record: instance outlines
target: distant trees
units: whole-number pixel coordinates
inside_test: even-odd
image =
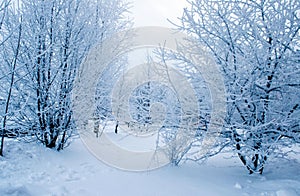
[[[108,1],[98,0],[52,0],[48,1],[42,0],[27,0],[22,2],[18,8],[11,7],[5,12],[0,12],[10,16],[0,20],[5,32],[13,33],[21,31],[17,27],[19,23],[23,33],[18,36],[11,36],[4,46],[5,50],[1,50],[1,79],[4,85],[1,90],[1,99],[7,99],[4,95],[6,90],[12,83],[10,78],[17,80],[13,85],[13,91],[14,97],[9,104],[9,108],[14,108],[16,112],[11,115],[9,121],[10,127],[18,128],[22,132],[33,135],[47,147],[59,150],[63,149],[74,130],[74,124],[72,116],[71,101],[71,93],[77,69],[86,54],[93,44],[98,43],[118,30],[126,27],[128,20],[124,18],[124,14],[127,10],[127,4],[119,0]],[[11,63],[11,58],[18,53],[18,56],[12,64],[12,69],[4,71],[3,67]],[[1,117],[6,118],[7,114],[1,115]],[[3,7],[7,4],[3,3]]]
[[[225,139],[216,146],[221,149],[229,142],[234,148],[240,159],[250,173],[257,172],[262,173],[267,160],[280,145],[287,145],[292,143],[299,142],[300,134],[300,58],[299,54],[300,44],[300,1],[296,0],[261,0],[257,1],[249,0],[194,0],[189,2],[190,7],[185,9],[178,28],[192,36],[191,43],[203,45],[215,58],[223,73],[227,92],[227,113],[223,131],[221,135]]]

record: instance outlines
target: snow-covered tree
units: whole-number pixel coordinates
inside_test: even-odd
[[[17,12],[11,12],[6,28],[9,32],[14,30],[9,24],[18,18],[22,17],[22,29],[21,44],[19,54],[20,56],[17,62],[19,79],[17,91],[22,94],[14,102],[18,101],[18,105],[23,107],[18,112],[14,114],[12,121],[20,127],[25,128],[27,132],[34,135],[47,147],[59,150],[63,149],[75,129],[72,116],[71,101],[71,94],[77,69],[90,48],[95,44],[100,42],[115,32],[127,26],[128,22],[124,15],[127,10],[127,4],[122,1],[118,0],[109,1],[105,0],[52,0],[48,1],[44,0],[23,0]]]
[[[261,173],[268,158],[282,144],[299,142],[300,132],[299,116],[300,112],[300,65],[299,60],[300,38],[300,1],[295,0],[194,0],[189,2],[189,8],[186,8],[177,27],[191,36],[192,43],[204,46],[215,58],[223,73],[227,92],[227,113],[224,128],[221,134],[225,140],[217,145],[219,149],[231,143],[239,157],[250,173],[257,172]]]
[[[1,116],[1,124],[2,122],[1,129],[1,141],[0,152],[0,156],[3,156],[4,140],[4,139],[6,135],[6,124],[8,112],[8,107],[10,103],[10,99],[12,90],[12,86],[14,81],[14,74],[16,62],[16,59],[18,55],[18,53],[17,53],[13,56],[14,60],[10,63],[14,65],[10,68],[10,74],[9,89],[4,96],[6,97],[1,97],[1,104],[0,102],[1,107],[0,108],[4,110],[2,115]],[[3,28],[3,24],[6,18],[10,2],[11,1],[3,1],[0,5],[0,47],[3,51],[4,49],[4,44],[7,40],[10,35],[10,32],[6,32]],[[20,43],[21,27],[19,30],[19,34],[18,38],[17,49],[19,48]],[[3,69],[4,65],[4,59],[1,55],[0,60],[0,65]]]
[[[159,48],[155,52],[160,60],[160,64],[165,65],[160,70],[173,68],[179,75],[171,79],[168,74],[163,77],[171,84],[169,86],[171,91],[166,91],[168,99],[165,105],[171,113],[166,113],[165,125],[159,130],[158,145],[165,146],[164,150],[172,165],[179,165],[182,161],[199,159],[197,158],[203,159],[204,153],[199,151],[199,146],[203,149],[210,145],[209,138],[216,134],[215,130],[209,130],[209,122],[211,118],[212,107],[210,90],[207,85],[202,73],[199,72],[199,66],[194,64],[188,57],[191,53],[189,52],[191,48],[186,48],[188,43],[182,43],[182,39],[178,44],[176,52],[163,47]],[[181,89],[185,89],[184,96],[180,93]],[[205,57],[206,55],[200,54],[201,58]]]

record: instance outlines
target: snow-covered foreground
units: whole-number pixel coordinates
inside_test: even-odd
[[[117,195],[147,195],[151,196],[158,195],[235,195],[300,195],[300,162],[295,161],[279,160],[268,164],[266,169],[264,175],[248,175],[247,172],[236,158],[228,159],[229,155],[219,155],[208,162],[204,165],[189,164],[185,164],[179,167],[167,166],[153,171],[141,172],[127,172],[118,170],[105,165],[98,160],[85,148],[80,139],[75,139],[70,147],[61,152],[57,152],[46,148],[38,144],[18,142],[20,141],[7,140],[5,148],[6,157],[0,157],[0,195],[101,195],[107,195],[112,196]]]

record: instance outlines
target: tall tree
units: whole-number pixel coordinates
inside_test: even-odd
[[[77,69],[89,49],[96,43],[100,42],[111,34],[127,25],[127,21],[124,17],[124,14],[127,10],[127,4],[119,0],[108,1],[104,0],[46,0],[27,0],[22,2],[19,11],[11,13],[10,19],[23,17],[21,43],[19,50],[20,57],[16,63],[23,66],[18,70],[19,81],[18,90],[22,94],[24,106],[13,118],[13,122],[27,131],[34,135],[47,147],[59,150],[63,149],[75,129],[72,117],[71,100],[71,93]],[[12,30],[11,26],[7,26],[7,29]]]
[[[250,173],[257,172],[262,173],[267,159],[281,143],[299,142],[300,128],[299,123],[300,105],[300,66],[299,59],[300,37],[300,0],[261,0],[257,1],[251,0],[194,0],[189,2],[190,8],[186,8],[178,26],[180,30],[192,35],[194,44],[202,45],[211,52],[222,69],[228,94],[227,101],[227,115],[225,121],[223,136],[228,138],[218,146],[227,145],[229,140],[239,157]]]
[[[1,131],[1,139],[0,152],[0,156],[3,156],[4,140],[6,133],[6,121],[8,112],[8,108],[10,100],[11,94],[12,89],[11,88],[13,84],[14,78],[14,74],[16,61],[15,61],[17,54],[16,54],[13,62],[14,64],[12,69],[10,85],[9,91],[7,95],[7,99],[6,100],[4,104],[3,102],[4,108],[4,114],[2,119],[1,117],[2,122]],[[9,35],[7,35],[3,29],[3,24],[7,14],[8,7],[10,3],[10,1],[3,1],[0,5],[0,37],[1,35],[0,47],[3,49],[4,42],[8,39]],[[2,64],[4,59],[0,58],[1,67],[3,66]],[[20,42],[18,42],[18,48]],[[21,33],[21,28],[20,30],[20,35]]]

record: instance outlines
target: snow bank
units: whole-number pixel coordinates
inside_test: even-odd
[[[213,158],[204,165],[198,165],[190,163],[177,167],[167,166],[157,170],[145,172],[127,172],[118,170],[105,165],[90,154],[79,139],[76,139],[69,148],[61,152],[58,152],[45,148],[39,144],[31,143],[27,143],[11,140],[7,140],[5,147],[5,157],[0,157],[0,195],[20,195],[24,196],[31,195],[35,196],[46,195],[173,195],[254,195],[260,195],[289,196],[300,195],[300,177],[299,162],[293,161],[281,160],[267,165],[264,176],[258,175],[248,175],[246,170],[242,166],[239,160],[235,158],[227,159],[233,155],[224,154]]]

